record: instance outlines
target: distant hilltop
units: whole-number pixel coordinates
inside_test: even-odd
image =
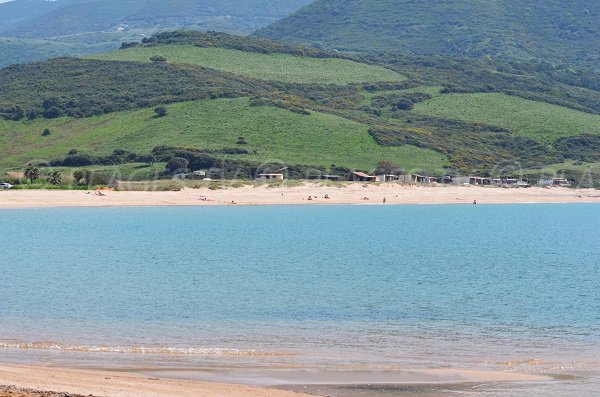
[[[502,0],[492,1],[470,0],[381,0],[375,1],[353,0],[319,0],[290,16],[258,31],[256,35],[273,39],[359,52],[386,51],[424,55],[439,55],[457,57],[477,57],[488,56],[505,59],[534,60],[597,67],[600,63],[600,2],[583,0]]]

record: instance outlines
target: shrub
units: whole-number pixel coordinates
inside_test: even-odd
[[[159,55],[153,55],[155,56],[151,56],[150,59],[153,62],[166,62],[167,60],[167,58]]]
[[[51,135],[51,130],[49,128],[45,128],[42,133],[42,136],[47,136]]]
[[[61,173],[58,171],[54,171],[48,176],[47,181],[52,185],[58,185],[60,184],[62,180]]]
[[[157,117],[165,117],[168,113],[166,108],[162,106],[155,108],[154,111],[155,112]]]
[[[179,157],[172,157],[167,163],[165,169],[168,173],[173,174],[177,173],[178,172],[185,172],[189,169],[188,168],[190,162],[185,158]]]
[[[138,161],[145,163],[149,165],[153,165],[154,164],[156,160],[155,156],[151,155],[144,155],[138,157]]]
[[[88,166],[93,164],[92,158],[87,154],[73,154],[65,157],[61,165],[67,167],[75,167]]]

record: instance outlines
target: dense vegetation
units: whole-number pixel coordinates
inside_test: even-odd
[[[439,55],[457,57],[483,57],[488,56],[505,59],[542,60],[554,63],[565,63],[592,66],[597,68],[600,62],[600,3],[586,0],[501,0],[497,1],[475,0],[450,1],[446,0],[319,0],[286,18],[258,31],[256,35],[298,43],[304,43],[347,51],[371,52],[376,51],[398,52],[406,54]]]
[[[154,62],[145,64],[126,62],[113,62],[67,58],[58,58],[46,62],[23,65],[16,65],[0,70],[0,117],[13,120],[44,118],[56,118],[64,115],[76,117],[83,117],[166,103],[205,98],[234,97],[256,95],[271,89],[267,84],[240,78],[210,69],[172,65],[162,62]]]

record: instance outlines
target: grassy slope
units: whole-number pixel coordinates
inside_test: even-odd
[[[190,45],[170,45],[164,46],[134,48],[92,57],[95,59],[150,62],[150,57],[157,55],[165,56],[170,63],[187,63],[229,72],[252,78],[298,83],[345,84],[356,82],[398,81],[406,80],[404,76],[382,67],[368,65],[340,59],[306,58],[283,54],[276,54],[272,55],[218,48],[202,48]]]
[[[583,133],[600,134],[600,116],[586,113],[545,103],[527,100],[517,97],[494,93],[480,93],[476,94],[453,94],[437,96],[430,100],[416,105],[414,110],[423,114],[438,117],[449,118],[472,122],[499,126],[521,135],[540,141],[549,142],[561,137],[578,135]]]
[[[408,169],[417,168],[438,169],[446,163],[445,157],[432,151],[409,146],[389,147],[378,146],[368,134],[366,126],[331,115],[316,113],[306,116],[271,107],[251,107],[245,98],[187,102],[168,106],[169,115],[163,118],[154,118],[152,110],[147,109],[131,112],[113,113],[101,116],[82,119],[37,120],[31,123],[0,121],[0,152],[5,153],[0,163],[4,167],[16,167],[33,158],[48,159],[62,158],[71,148],[96,154],[110,154],[116,147],[147,154],[155,146],[164,145],[214,149],[236,146],[237,137],[243,136],[249,144],[242,147],[255,154],[236,157],[259,161],[278,160],[290,163],[328,166],[332,164],[365,169],[373,169],[379,160],[390,160]],[[41,131],[45,128],[51,128],[53,134],[42,138]]]

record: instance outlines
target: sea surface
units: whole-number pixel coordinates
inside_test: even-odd
[[[0,362],[26,363],[126,370],[173,377],[271,385],[302,384],[310,391],[326,389],[318,384],[340,383],[322,392],[334,396],[402,396],[407,395],[498,396],[588,396],[600,391],[600,205],[323,206],[35,209],[0,211]],[[440,382],[436,387],[375,386],[414,378],[409,371],[438,368],[469,369],[550,375],[550,380],[536,382],[448,385],[447,379],[423,379],[421,383]],[[347,388],[346,383],[365,384]]]

